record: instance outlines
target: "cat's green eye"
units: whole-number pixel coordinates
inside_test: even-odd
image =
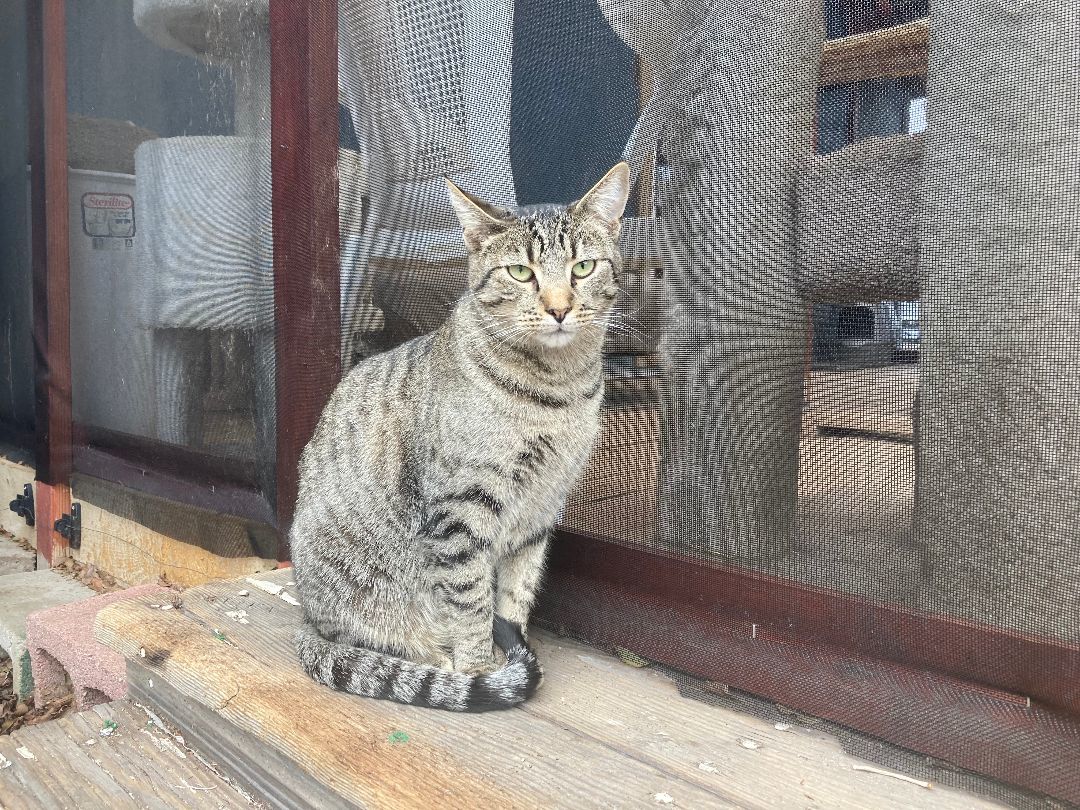
[[[584,278],[590,275],[594,271],[596,264],[596,260],[589,260],[582,260],[573,265],[571,272],[574,278]]]
[[[507,271],[511,277],[520,282],[527,282],[532,281],[534,277],[534,273],[532,269],[524,265],[518,264],[507,266]]]

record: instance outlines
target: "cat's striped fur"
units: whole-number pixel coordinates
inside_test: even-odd
[[[628,167],[620,163],[577,204],[520,218],[449,187],[469,251],[470,288],[439,330],[357,365],[336,388],[301,459],[299,493],[291,535],[295,577],[308,621],[296,637],[300,662],[316,681],[355,694],[453,710],[474,711],[509,707],[528,698],[538,686],[543,672],[523,636],[542,573],[549,533],[588,456],[597,433],[603,394],[601,351],[608,315],[618,291],[618,229],[628,190]],[[579,261],[592,272],[577,278],[571,270]],[[507,656],[497,662],[495,645]]]

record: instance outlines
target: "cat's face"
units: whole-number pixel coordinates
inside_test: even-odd
[[[619,225],[629,190],[629,170],[621,162],[579,201],[567,207],[519,217],[468,195],[449,183],[451,200],[462,224],[469,255],[470,290],[498,340],[548,349],[564,348],[585,334],[601,340],[608,316],[617,295],[621,258],[618,246]]]

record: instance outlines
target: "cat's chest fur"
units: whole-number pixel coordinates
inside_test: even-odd
[[[589,456],[599,430],[602,393],[595,381],[581,380],[559,387],[558,396],[569,404],[556,407],[522,401],[522,394],[480,386],[468,388],[452,385],[443,392],[444,406],[433,411],[439,428],[429,434],[426,456],[432,460],[425,475],[423,504],[428,513],[448,498],[471,496],[481,502],[469,513],[497,552],[515,544],[521,537],[551,526]]]

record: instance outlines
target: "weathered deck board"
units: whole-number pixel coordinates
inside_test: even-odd
[[[770,723],[720,707],[709,706],[680,696],[670,680],[653,670],[636,670],[591,648],[538,632],[536,642],[547,675],[543,689],[522,709],[480,716],[421,710],[339,694],[311,683],[295,661],[291,639],[301,611],[244,580],[209,583],[184,593],[183,611],[155,611],[146,600],[109,607],[99,618],[98,636],[137,662],[131,671],[157,685],[137,684],[138,693],[152,701],[164,681],[170,684],[161,704],[201,706],[194,719],[203,735],[256,739],[345,801],[370,807],[459,806],[531,807],[658,806],[656,795],[668,794],[676,807],[778,807],[805,806],[908,808],[981,808],[997,805],[948,788],[929,790],[888,777],[851,770],[860,761],[843,752],[833,738],[801,728],[778,732]],[[258,576],[281,586],[289,582],[289,571]],[[408,742],[394,745],[389,738],[395,730],[408,733]],[[225,613],[246,610],[249,624],[238,623]],[[759,748],[743,748],[741,740],[758,742]],[[216,639],[213,630],[223,631],[226,641]]]
[[[734,807],[721,791],[685,784],[677,777],[566,729],[517,711],[477,716],[429,711],[341,695],[312,683],[296,664],[291,641],[301,611],[246,584],[250,597],[236,597],[243,580],[210,584],[185,592],[183,613],[148,608],[149,599],[122,605],[99,616],[99,638],[129,656],[152,664],[164,658],[156,673],[181,693],[216,711],[222,720],[269,743],[348,802],[369,807],[460,806],[535,807],[566,806],[656,806],[655,794],[679,792],[692,807]],[[233,623],[224,612],[247,609],[250,624]],[[401,730],[408,734],[407,743],[395,744],[390,735]],[[263,577],[284,582],[288,571]],[[228,641],[218,641],[212,630],[223,630]]]
[[[841,809],[873,807],[877,810],[917,808],[987,808],[999,805],[962,792],[934,787],[930,790],[889,777],[851,770],[854,764],[872,765],[847,754],[833,736],[795,724],[780,731],[769,721],[682,697],[669,677],[650,669],[635,669],[588,646],[546,634],[537,634],[535,650],[551,676],[546,679],[543,692],[523,707],[525,712],[561,725],[570,725],[606,746],[629,753],[642,761],[677,775],[687,783],[710,787],[721,783],[727,795],[744,807],[824,806]],[[758,748],[745,748],[742,741],[757,744]],[[671,793],[679,805],[681,796]]]
[[[213,710],[183,695],[161,678],[154,680],[152,671],[134,662],[129,662],[129,689],[132,696],[145,704],[152,704],[157,712],[182,734],[190,746],[231,774],[237,782],[251,790],[258,786],[260,799],[276,810],[308,810],[312,808],[332,808],[342,804],[342,798],[300,769],[278,751],[257,737],[242,731],[229,723],[222,723]]]
[[[0,754],[11,764],[0,767],[0,807],[21,810],[88,808],[148,808],[152,810],[173,810],[252,807],[252,803],[193,756],[183,752],[163,730],[147,726],[147,715],[127,701],[119,701],[53,721],[23,729],[10,736],[0,737]],[[112,735],[102,738],[99,733],[108,719],[119,725]],[[30,760],[18,752],[21,747],[34,756]]]

